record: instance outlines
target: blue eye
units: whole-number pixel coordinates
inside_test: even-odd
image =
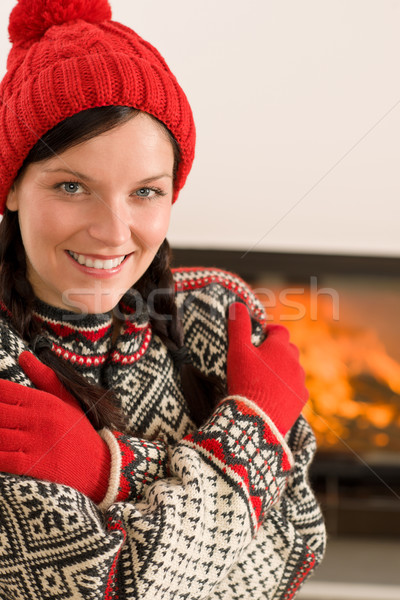
[[[153,190],[149,188],[141,188],[135,193],[140,197],[149,197],[151,193]]]
[[[79,190],[80,186],[81,187],[79,183],[77,182],[69,181],[71,182],[63,182],[60,186],[65,192],[72,195],[76,194]]]
[[[134,193],[135,196],[140,198],[147,199],[154,199],[158,197],[165,196],[166,192],[161,189],[157,187],[144,187],[137,189]]]

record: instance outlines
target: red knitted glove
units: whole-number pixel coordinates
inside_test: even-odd
[[[26,475],[39,479],[67,485],[76,489],[98,503],[103,499],[107,491],[110,468],[110,453],[107,445],[90,423],[76,399],[65,389],[53,371],[38,360],[32,353],[25,351],[20,355],[19,363],[27,375],[38,389],[34,389],[20,384],[0,379],[0,471],[18,475]]]
[[[227,381],[229,394],[243,396],[255,402],[272,420],[283,435],[289,430],[297,419],[308,398],[308,392],[305,386],[305,374],[299,363],[299,353],[297,348],[289,342],[289,332],[285,327],[278,325],[271,325],[267,327],[267,337],[259,347],[255,347],[251,342],[251,320],[246,306],[241,303],[236,303],[230,306],[228,328],[229,345],[227,359]]]

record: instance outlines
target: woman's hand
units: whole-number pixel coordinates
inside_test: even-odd
[[[236,303],[230,306],[228,328],[229,343],[227,361],[227,381],[229,394],[243,396],[255,402],[273,421],[283,435],[290,429],[300,414],[302,409],[308,398],[308,392],[305,386],[305,376],[304,371],[299,362],[299,353],[297,347],[290,343],[288,330],[284,327],[279,325],[271,325],[267,327],[266,333],[267,337],[259,347],[255,347],[251,342],[251,320],[246,306],[241,303]]]
[[[99,503],[106,494],[110,469],[110,454],[107,445],[90,423],[78,402],[62,385],[53,371],[42,363],[30,352],[22,352],[19,362],[26,374],[39,389],[35,389],[5,380],[0,380],[0,471],[18,475],[25,475],[70,486],[91,498],[94,502]]]

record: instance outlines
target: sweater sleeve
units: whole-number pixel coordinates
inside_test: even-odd
[[[310,427],[303,417],[300,417],[290,432],[288,439],[295,462],[288,478],[286,487],[280,498],[263,522],[258,532],[224,579],[217,584],[207,600],[240,600],[244,598],[276,600],[281,599],[292,599],[306,579],[321,561],[325,552],[326,538],[325,527],[321,512],[309,483],[307,473],[316,449],[315,438]]]
[[[252,541],[224,579],[216,586],[210,599],[238,600],[245,598],[291,599],[305,580],[322,561],[326,544],[326,530],[321,510],[309,481],[308,472],[316,450],[315,436],[304,418],[300,417],[286,437],[294,459],[294,464],[286,481],[285,488],[281,490],[279,501],[275,504]],[[192,358],[201,370],[224,379],[226,371],[226,317],[230,303],[239,301],[245,303],[252,317],[253,329],[252,342],[257,346],[263,341],[267,317],[262,305],[245,281],[234,274],[216,269],[177,269],[175,274],[179,305],[186,315],[187,336],[192,352]],[[194,331],[190,324],[198,321],[208,324]],[[212,336],[212,350],[206,352],[207,341]]]
[[[158,479],[131,490],[129,501],[114,502],[103,514],[86,498],[71,488],[40,481],[3,474],[0,479],[0,512],[2,516],[0,534],[0,591],[6,596],[26,600],[59,596],[72,599],[129,598],[206,598],[234,565],[280,497],[290,470],[292,455],[285,443],[277,438],[277,432],[251,404],[236,398],[227,398],[201,430],[187,436],[173,447],[158,445],[156,462],[164,463]],[[133,457],[138,440],[124,440],[125,446],[130,444]]]

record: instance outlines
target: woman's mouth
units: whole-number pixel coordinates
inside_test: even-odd
[[[68,254],[77,262],[81,265],[86,267],[91,268],[102,270],[108,270],[116,268],[126,259],[127,255],[122,256],[111,259],[107,259],[103,260],[96,258],[91,257],[68,250],[67,249]]]

